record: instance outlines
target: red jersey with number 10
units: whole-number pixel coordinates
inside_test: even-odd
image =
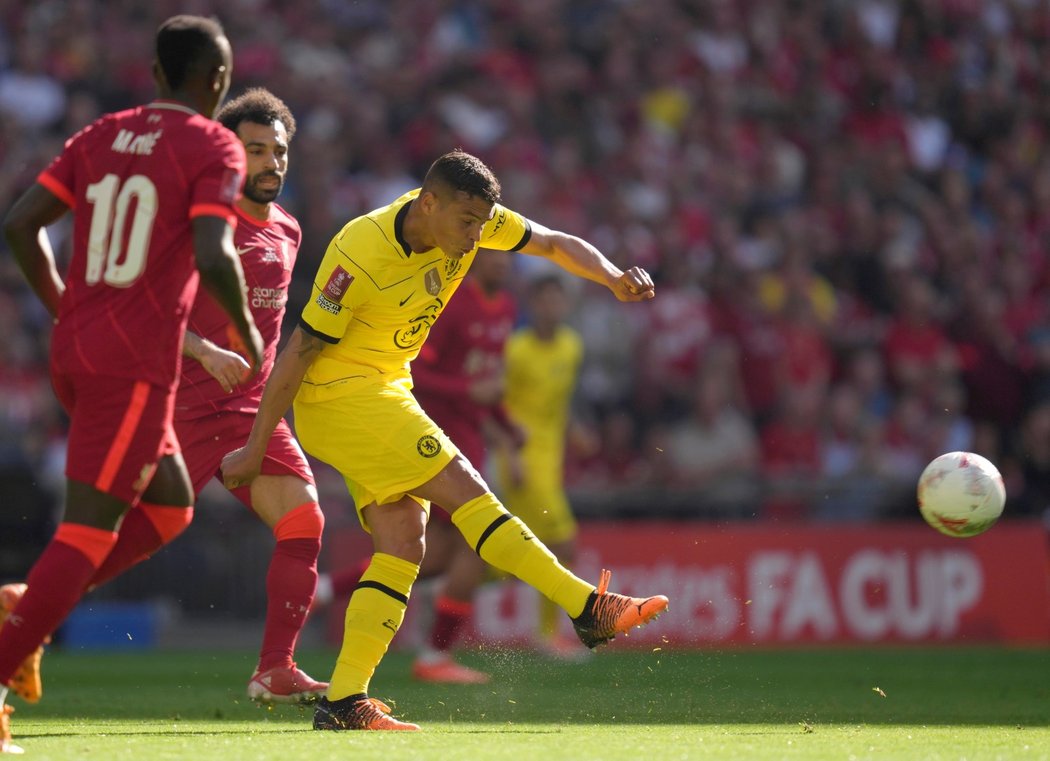
[[[191,219],[208,214],[236,221],[233,205],[240,193],[245,173],[245,154],[240,140],[223,126],[178,103],[157,100],[151,104],[104,116],[75,135],[37,181],[74,210],[73,247],[52,342],[52,365],[61,370],[142,380],[163,387],[173,387],[178,377],[183,333],[197,287]]]
[[[275,360],[290,282],[301,239],[299,222],[276,204],[272,204],[269,219],[265,222],[249,216],[238,208],[239,221],[234,240],[244,273],[250,310],[264,342],[263,360],[259,373],[227,394],[198,361],[184,361],[176,398],[175,419],[192,419],[220,411],[258,412],[263,390]],[[201,291],[197,296],[190,315],[188,330],[224,349],[235,351],[245,357],[245,351],[228,317],[209,293]]]

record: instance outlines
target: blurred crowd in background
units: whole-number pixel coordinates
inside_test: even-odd
[[[988,456],[1005,474],[1009,515],[1043,514],[1050,502],[1050,5],[1038,0],[219,0],[0,0],[0,208],[6,209],[74,132],[101,114],[150,100],[153,37],[159,21],[178,12],[214,14],[223,22],[236,54],[232,94],[263,85],[287,101],[300,123],[281,204],[300,219],[305,234],[287,324],[293,323],[328,240],[346,221],[418,185],[431,160],[457,146],[477,154],[501,177],[506,205],[546,225],[588,238],[619,266],[642,265],[653,274],[659,298],[644,305],[620,304],[598,285],[575,285],[572,321],[587,346],[566,470],[576,509],[584,515],[861,520],[914,514],[914,484],[925,463],[941,451],[972,450]],[[48,320],[7,254],[0,267],[0,498],[46,502],[61,481],[64,423],[47,377]],[[517,257],[516,288],[540,271],[528,257]],[[52,235],[59,252],[69,230],[59,224]],[[344,500],[341,484],[326,499]]]

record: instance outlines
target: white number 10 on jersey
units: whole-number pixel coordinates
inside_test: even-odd
[[[86,196],[93,208],[89,234],[85,279],[87,284],[93,285],[102,280],[113,287],[127,287],[140,277],[145,267],[152,227],[157,213],[157,188],[147,176],[133,175],[120,187],[120,178],[114,174],[108,174],[100,181],[88,186]],[[127,241],[127,251],[122,251],[128,209],[133,198],[138,200]]]

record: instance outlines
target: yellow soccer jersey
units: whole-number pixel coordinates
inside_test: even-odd
[[[459,259],[447,258],[439,248],[414,253],[403,237],[403,226],[410,202],[420,194],[418,189],[401,196],[390,205],[350,221],[331,241],[314,280],[310,299],[302,313],[300,324],[305,330],[328,343],[308,369],[298,396],[305,402],[318,402],[351,392],[364,379],[386,374],[407,374],[410,362],[416,357],[430,329],[462,281],[477,252],[477,248]],[[481,232],[480,248],[515,251],[527,244],[532,227],[526,218],[498,204]]]
[[[531,329],[519,330],[512,335],[506,346],[506,383],[504,401],[508,415],[524,429],[526,440],[523,456],[527,479],[541,485],[561,487],[565,436],[569,421],[571,402],[583,353],[582,339],[572,328],[560,326],[551,341],[541,341]]]

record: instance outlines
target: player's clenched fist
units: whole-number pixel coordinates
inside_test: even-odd
[[[256,457],[245,447],[241,447],[226,454],[223,459],[221,465],[224,487],[231,489],[250,484],[259,473],[261,466],[260,458]]]
[[[654,284],[648,272],[640,267],[633,267],[622,273],[618,281],[617,286],[614,292],[619,300],[627,302],[647,300],[655,297],[655,289]]]

